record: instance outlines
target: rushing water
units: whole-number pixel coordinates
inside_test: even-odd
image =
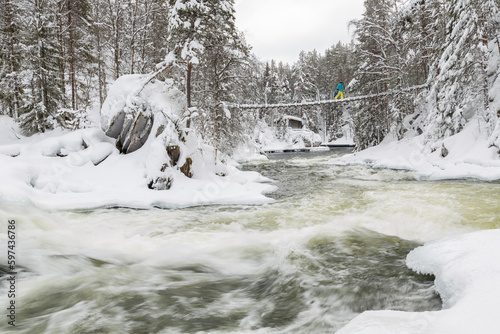
[[[215,206],[176,210],[138,210],[118,209],[87,212],[44,212],[32,207],[15,205],[0,208],[1,229],[5,229],[7,219],[16,219],[18,226],[18,257],[19,267],[16,333],[333,333],[362,311],[386,309],[410,311],[438,310],[442,304],[433,287],[433,277],[415,274],[405,266],[405,255],[425,241],[475,230],[500,227],[500,184],[465,181],[429,182],[417,181],[413,174],[408,172],[325,165],[325,161],[346,151],[338,151],[319,154],[275,155],[270,161],[247,164],[242,168],[257,171],[275,180],[279,190],[271,195],[277,202],[262,206]],[[6,305],[6,284],[5,275],[0,287],[2,305]],[[0,321],[0,332],[8,330],[6,321]]]

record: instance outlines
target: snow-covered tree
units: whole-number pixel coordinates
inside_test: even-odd
[[[400,68],[396,66],[395,59],[398,49],[398,43],[393,37],[391,31],[392,20],[395,4],[395,0],[365,0],[365,11],[363,18],[353,23],[356,29],[356,37],[359,43],[356,49],[360,65],[355,75],[357,81],[356,90],[359,95],[386,93],[391,87],[393,80],[398,77]],[[357,148],[361,149],[378,144],[388,133],[391,125],[389,103],[387,96],[380,96],[368,101],[360,102],[360,107],[353,117],[354,123],[357,129]]]
[[[249,53],[249,49],[235,26],[234,5],[234,0],[209,0],[204,2],[207,10],[202,25],[204,29],[203,51],[201,62],[202,66],[201,73],[203,79],[205,90],[200,96],[201,104],[207,116],[205,122],[211,129],[214,147],[222,151],[229,152],[238,144],[242,133],[247,130],[243,120],[245,115],[237,110],[231,113],[227,107],[227,102],[236,102],[233,92],[235,85],[242,84],[239,72],[240,66],[246,66]]]
[[[21,88],[19,80],[20,74],[20,67],[21,61],[19,28],[21,19],[19,15],[20,11],[18,2],[10,0],[4,0],[2,7],[2,11],[0,14],[0,28],[3,33],[0,36],[0,103],[0,113],[5,113],[16,119],[18,118],[21,103]]]
[[[207,40],[208,16],[208,6],[201,0],[170,0],[171,7],[169,11],[168,24],[169,35],[167,39],[170,51],[165,60],[167,64],[173,62],[182,64],[186,70],[186,87],[187,107],[189,108],[193,105],[191,100],[192,74],[193,65],[199,64],[200,58],[205,48],[204,44]]]
[[[57,8],[56,4],[48,0],[27,0],[23,12],[25,16],[22,29],[23,33],[23,53],[25,57],[22,68],[22,87],[25,94],[24,104],[21,109],[23,113],[21,121],[21,125],[26,134],[31,134],[37,132],[42,132],[53,127],[53,118],[61,104],[62,98],[60,79],[58,72],[60,59],[59,54],[56,20],[56,14],[53,9]]]
[[[445,2],[445,12],[449,21],[446,28],[447,32],[442,54],[434,63],[429,78],[431,86],[431,91],[429,96],[430,112],[427,118],[427,127],[426,136],[429,143],[434,143],[436,139],[448,137],[461,131],[468,120],[477,114],[486,116],[489,103],[487,66],[489,57],[488,46],[488,28],[498,11],[497,4],[492,0],[453,0]]]
[[[293,100],[301,102],[306,100],[309,92],[314,89],[314,84],[311,77],[307,60],[307,55],[305,51],[302,51],[299,55],[299,60],[295,63],[293,67],[294,85],[294,95]]]

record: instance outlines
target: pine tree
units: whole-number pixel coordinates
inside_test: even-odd
[[[114,81],[124,73],[122,66],[122,61],[124,38],[124,25],[126,4],[126,0],[107,0],[107,11],[106,24],[108,27],[108,34],[107,38],[110,42],[109,48],[112,53],[113,77]]]
[[[87,108],[91,108],[91,97],[94,93],[94,86],[96,71],[96,63],[97,59],[94,55],[93,47],[91,17],[92,9],[89,0],[65,0],[67,10],[66,14],[67,20],[67,34],[66,38],[68,55],[69,85],[71,88],[71,109],[76,110],[81,109],[81,105]]]
[[[204,108],[208,113],[208,120],[213,132],[212,137],[215,149],[230,153],[239,143],[240,136],[245,130],[244,116],[239,110],[232,114],[227,107],[227,102],[236,102],[232,91],[239,78],[238,69],[242,66],[246,66],[249,53],[249,49],[235,27],[234,0],[210,0],[205,2],[206,12],[202,25],[204,29],[203,46],[204,51],[201,59],[203,78],[206,89],[201,98]]]
[[[94,48],[93,56],[95,60],[96,69],[94,70],[95,75],[99,105],[102,107],[104,102],[107,90],[107,74],[108,70],[107,63],[107,57],[105,48],[106,44],[105,42],[106,38],[105,23],[106,12],[105,14],[106,7],[101,0],[92,0],[91,7],[90,19],[92,23],[91,27],[92,31],[91,37]]]
[[[169,34],[167,41],[171,52],[167,55],[166,64],[173,62],[181,64],[185,67],[186,75],[186,95],[188,108],[192,108],[192,75],[193,65],[199,64],[201,55],[205,48],[207,41],[208,15],[209,10],[206,4],[200,0],[170,0],[171,7],[169,12],[168,25]]]
[[[314,86],[311,80],[310,70],[308,69],[307,56],[306,52],[302,51],[299,55],[299,60],[295,63],[293,68],[294,82],[294,101],[302,102],[306,100],[309,92],[311,91]]]

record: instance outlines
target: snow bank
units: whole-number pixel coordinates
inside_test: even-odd
[[[250,172],[242,172],[231,166],[218,166],[220,177],[214,173],[213,163],[199,163],[194,169],[194,175],[191,179],[178,172],[171,189],[162,191],[147,189],[149,169],[156,165],[154,160],[159,156],[153,142],[139,150],[127,155],[120,154],[114,146],[114,141],[104,135],[102,131],[94,128],[71,132],[53,131],[0,144],[0,202],[11,201],[30,203],[45,209],[90,209],[104,207],[159,208],[173,208],[212,204],[262,204],[272,201],[263,194],[276,190],[274,185],[269,184],[265,178]],[[4,125],[0,131],[4,133]]]
[[[500,307],[500,262],[500,230],[485,230],[429,243],[412,251],[407,258],[407,265],[416,272],[436,275],[436,288],[443,300],[443,310],[435,312],[412,313],[389,311],[377,311],[365,312],[353,320],[345,327],[336,333],[340,334],[363,333],[376,334],[380,333],[417,334],[448,333],[459,334],[480,333],[484,334],[500,332],[500,319],[497,314]]]
[[[400,141],[389,136],[379,145],[357,153],[330,160],[329,163],[337,165],[360,165],[375,168],[401,169],[414,171],[418,178],[432,180],[455,179],[463,179],[470,178],[490,181],[500,179],[500,156],[495,147],[490,147],[485,124],[477,119],[473,119],[468,123],[463,131],[444,140],[434,143],[430,149],[424,145],[424,136],[410,136]]]
[[[184,98],[180,92],[167,83],[159,81],[147,81],[147,77],[139,75],[122,76],[112,87],[102,110],[102,128],[90,128],[72,132],[59,130],[34,135],[28,138],[17,135],[14,122],[5,116],[0,119],[0,201],[13,201],[28,202],[45,209],[91,209],[105,207],[127,207],[144,209],[153,207],[173,208],[213,204],[261,204],[273,201],[264,195],[277,189],[266,178],[254,173],[241,171],[216,159],[214,148],[204,144],[194,129],[184,130],[182,121]],[[120,154],[117,148],[133,142],[137,144],[125,154]],[[105,133],[116,131],[117,136],[108,137]],[[138,137],[129,130],[138,129]],[[140,122],[140,116],[148,122]]]

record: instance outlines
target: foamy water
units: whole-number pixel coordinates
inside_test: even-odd
[[[18,260],[19,264],[17,333],[333,333],[362,311],[387,309],[417,311],[441,309],[441,302],[434,290],[432,277],[418,275],[406,268],[405,259],[408,252],[426,241],[481,229],[500,227],[500,190],[498,184],[464,181],[442,182],[421,182],[408,172],[326,165],[322,164],[338,152],[326,154],[278,156],[269,161],[245,165],[244,169],[255,170],[275,180],[279,190],[272,195],[276,203],[262,206],[217,206],[175,210],[145,210],[113,209],[88,212],[44,212],[28,205],[0,202],[0,229],[5,230],[8,219],[15,219],[18,226]],[[0,299],[6,304],[6,282],[2,281]],[[5,321],[0,323],[2,333],[8,328]],[[5,233],[1,233],[2,246],[6,244]]]

